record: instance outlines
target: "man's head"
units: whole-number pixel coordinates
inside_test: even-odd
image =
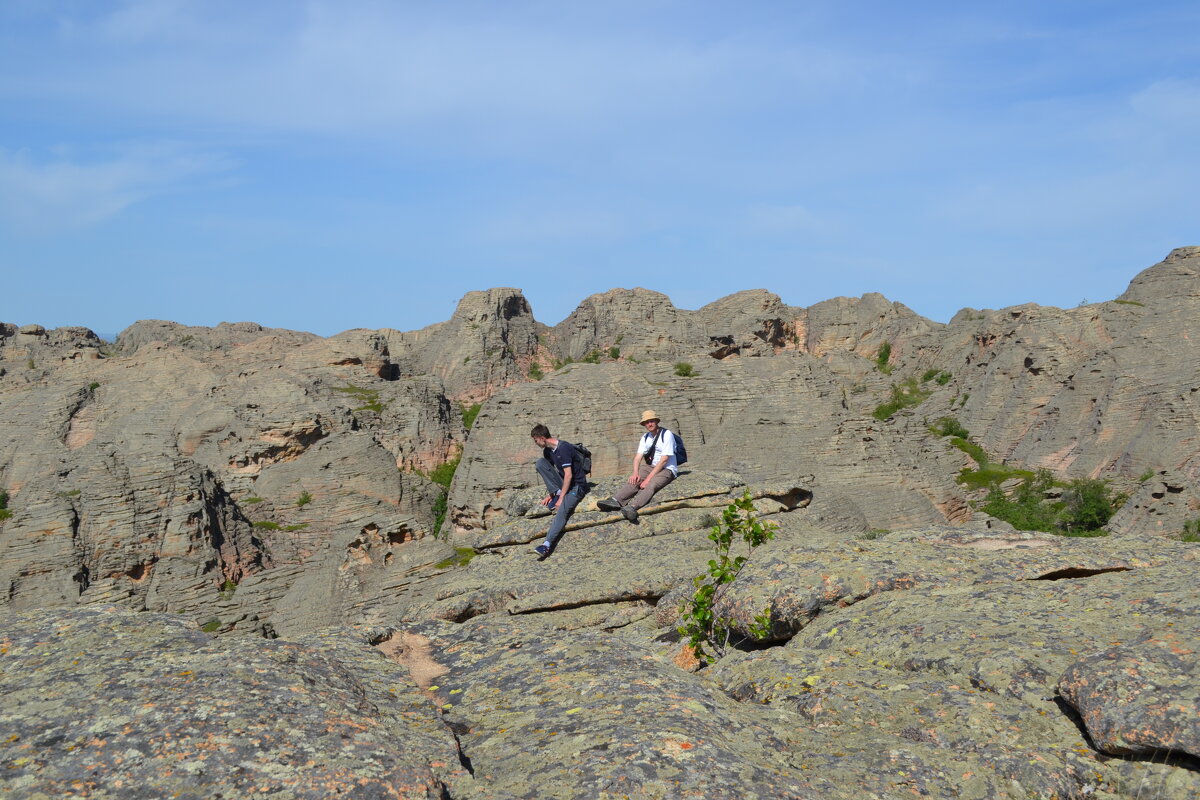
[[[649,433],[655,433],[659,426],[659,418],[653,410],[645,410],[642,415],[640,423]]]
[[[539,423],[532,428],[531,432],[531,436],[538,447],[547,447],[549,440],[553,438],[548,428],[543,424]]]

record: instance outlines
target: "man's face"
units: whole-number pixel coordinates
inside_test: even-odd
[[[536,445],[540,448],[544,448],[548,446],[548,439],[545,437],[536,436],[532,438]]]
[[[658,420],[652,419],[641,423],[648,433],[652,434],[656,432],[658,428]]]

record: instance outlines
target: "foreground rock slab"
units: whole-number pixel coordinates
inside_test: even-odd
[[[348,633],[318,634],[302,642],[216,640],[168,616],[114,610],[85,609],[34,615],[7,615],[0,619],[0,694],[7,699],[0,709],[0,794],[7,798],[236,798],[259,795],[276,798],[444,798],[448,784],[465,776],[453,735],[406,672]]]

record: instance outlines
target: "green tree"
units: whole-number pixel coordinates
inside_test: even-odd
[[[748,489],[743,496],[728,505],[723,511],[721,520],[712,527],[708,537],[713,543],[715,557],[709,561],[707,571],[693,579],[696,591],[691,601],[685,603],[681,609],[682,621],[678,628],[680,635],[685,638],[698,659],[710,664],[726,652],[730,636],[730,620],[718,616],[714,609],[745,565],[754,549],[773,538],[778,526],[772,522],[764,522],[759,519]],[[765,638],[770,627],[769,609],[757,616],[751,631],[757,638]],[[746,554],[730,558],[730,552],[737,538],[746,544]]]

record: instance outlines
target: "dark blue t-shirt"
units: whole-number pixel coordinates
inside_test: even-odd
[[[556,448],[543,448],[543,455],[556,469],[560,476],[563,475],[566,467],[572,467],[573,471],[572,480],[572,487],[586,487],[586,474],[583,470],[575,446],[568,442],[560,439]]]

